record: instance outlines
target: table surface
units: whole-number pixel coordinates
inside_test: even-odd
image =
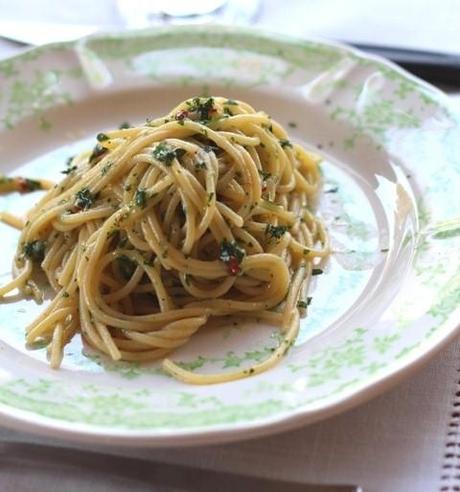
[[[323,422],[290,432],[240,443],[197,448],[156,450],[104,448],[109,453],[134,456],[174,463],[181,463],[202,468],[318,483],[353,483],[361,485],[365,492],[402,492],[455,491],[460,484],[460,456],[455,452],[460,445],[457,416],[453,411],[459,386],[460,362],[460,340],[452,343],[416,374],[392,390],[357,408]],[[302,23],[288,22],[286,2],[266,1],[259,22],[275,30],[282,30],[297,34],[313,34],[365,42],[375,40],[375,25],[364,22],[367,18],[379,18],[379,33],[387,32],[384,26],[391,26],[392,37],[379,36],[379,43],[402,44],[418,48],[433,49],[439,41],[439,32],[443,32],[442,49],[460,53],[460,38],[457,27],[460,23],[460,7],[457,1],[432,2],[424,1],[416,4],[425,6],[424,29],[418,29],[414,15],[420,16],[420,7],[414,12],[413,3],[389,0],[385,3],[374,0],[364,3],[350,1],[345,12],[342,7],[343,2],[331,1],[289,2],[290,19],[302,18],[307,2],[310,14],[315,12],[315,22],[307,27]],[[26,470],[21,466],[1,466],[0,471],[0,490],[86,492],[160,490],[139,481],[131,482],[76,470],[57,475],[33,468]],[[0,0],[0,11],[5,18],[21,18],[21,14],[27,6],[30,20],[40,19],[39,2]],[[75,22],[75,7],[90,3],[73,0],[65,3],[47,2],[57,8],[46,10],[47,20]],[[90,23],[103,17],[108,24],[115,20],[113,2],[93,2],[86,15],[77,16],[78,20]],[[56,442],[0,428],[0,438],[31,442]],[[0,58],[12,55],[22,49],[17,45],[0,40]],[[460,111],[460,89],[451,96]],[[411,36],[407,36],[407,16],[412,16],[410,27]],[[352,15],[359,3],[360,16]],[[335,15],[323,15],[328,8]]]

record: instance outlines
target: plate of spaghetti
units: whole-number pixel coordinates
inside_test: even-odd
[[[460,284],[460,205],[451,199],[460,180],[460,159],[455,149],[460,136],[460,120],[444,94],[387,62],[338,45],[285,38],[240,29],[193,26],[94,36],[72,43],[55,44],[0,62],[0,203],[1,258],[0,263],[0,411],[4,424],[44,434],[94,442],[104,438],[126,445],[197,444],[241,439],[315,421],[353,406],[390,386],[426,360],[457,333]]]

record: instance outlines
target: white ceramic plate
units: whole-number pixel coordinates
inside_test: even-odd
[[[460,118],[451,111],[447,97],[392,65],[341,46],[296,40],[251,31],[197,26],[92,37],[75,43],[50,45],[0,63],[0,171],[57,178],[68,156],[93,143],[95,133],[125,121],[136,122],[165,113],[179,101],[195,95],[212,94],[242,99],[267,112],[289,129],[292,138],[323,154],[324,195],[320,209],[331,233],[335,252],[326,271],[316,282],[311,307],[295,346],[277,367],[263,374],[235,382],[205,387],[187,386],[162,374],[157,365],[114,363],[84,349],[77,339],[67,348],[63,366],[58,372],[49,369],[44,349],[29,351],[24,346],[24,327],[42,308],[30,300],[0,302],[0,423],[80,441],[159,445],[213,442],[243,438],[310,422],[340,411],[382,390],[429,356],[456,333],[460,295]],[[278,341],[269,328],[258,325],[230,325],[221,331],[201,333],[174,357],[195,371],[231,370],[262,359]],[[18,233],[1,224],[0,281],[7,281]],[[0,196],[0,209],[21,213],[37,199],[37,195],[20,196]]]

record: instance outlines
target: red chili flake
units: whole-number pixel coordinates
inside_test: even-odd
[[[231,275],[237,275],[241,270],[240,266],[236,257],[232,256],[231,256],[227,264],[228,266],[228,270]]]
[[[189,112],[186,110],[182,110],[178,112],[175,117],[177,121],[178,120],[182,120],[188,117],[189,116]]]
[[[25,192],[29,191],[29,186],[27,180],[24,178],[20,177],[18,178],[17,179],[18,187],[20,192]]]

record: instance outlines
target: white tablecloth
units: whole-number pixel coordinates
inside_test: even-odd
[[[242,443],[199,448],[155,450],[109,448],[109,452],[190,465],[207,469],[222,470],[266,477],[281,478],[317,483],[353,483],[361,485],[365,492],[453,492],[460,489],[460,457],[456,452],[460,445],[458,418],[453,412],[460,408],[454,405],[456,394],[460,389],[460,340],[445,349],[417,374],[387,393],[351,411],[303,429]],[[400,44],[429,49],[440,47],[449,51],[460,52],[460,4],[455,0],[412,2],[398,0],[359,2],[346,2],[312,0],[307,2],[271,0],[267,2],[259,20],[269,28],[300,34],[312,34],[359,41]],[[0,491],[37,492],[71,492],[140,491],[155,490],[152,486],[76,470],[57,475],[32,467],[14,466],[0,459]],[[0,0],[0,18],[20,18],[26,11],[29,19],[38,19],[93,23],[102,18],[107,25],[116,21],[113,6],[110,2],[46,2],[48,9],[42,10],[43,2]],[[0,439],[23,440],[27,442],[48,442],[43,439],[0,428]],[[18,46],[0,41],[0,59],[19,50]],[[76,4],[92,7],[75,9]],[[455,98],[460,109],[460,93]]]

